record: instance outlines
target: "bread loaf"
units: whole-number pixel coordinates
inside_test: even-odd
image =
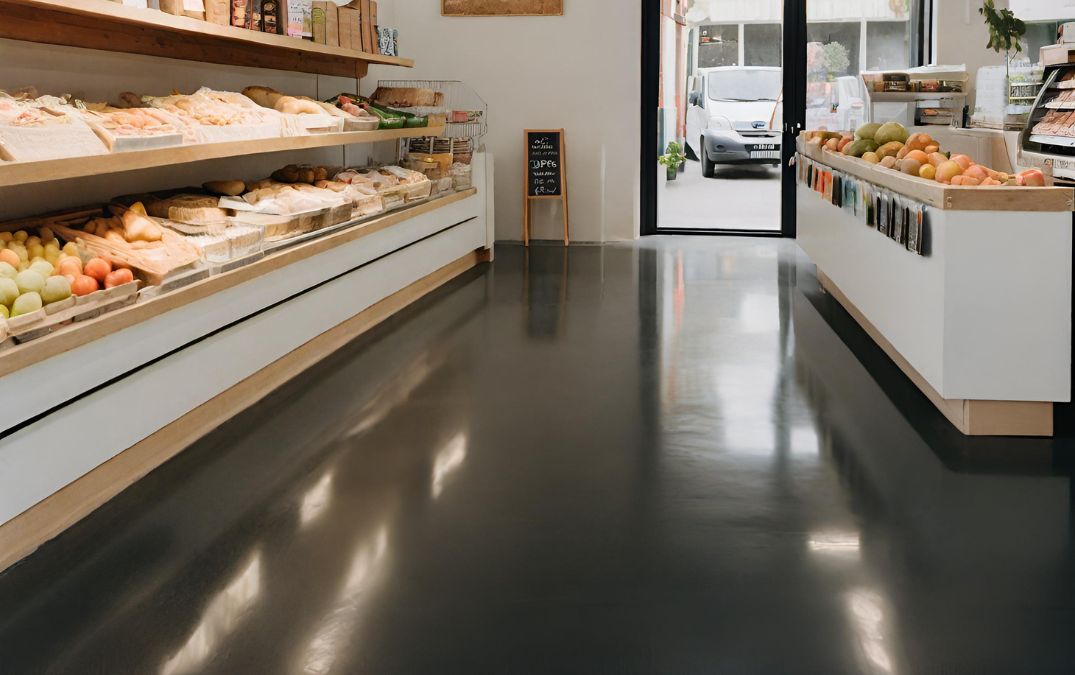
[[[308,114],[323,115],[327,113],[315,102],[290,96],[280,96],[275,102],[272,107],[279,112],[287,114]]]
[[[217,195],[234,196],[238,196],[242,194],[246,191],[246,186],[243,181],[234,180],[230,181],[212,181],[204,183],[203,187],[206,191]]]
[[[262,107],[275,108],[277,101],[285,96],[272,88],[259,86],[251,86],[243,89],[242,94],[246,96]]]
[[[203,195],[182,194],[164,199],[147,206],[148,213],[155,217],[191,224],[204,225],[225,221],[228,213],[219,207],[219,198]]]

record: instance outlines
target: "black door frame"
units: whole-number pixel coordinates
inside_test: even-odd
[[[641,77],[640,226],[642,236],[660,234],[684,234],[730,236],[779,237],[795,238],[796,234],[796,180],[790,164],[795,153],[795,138],[805,124],[807,17],[806,0],[784,0],[783,49],[784,84],[781,194],[782,198],[780,231],[761,232],[746,230],[719,229],[707,230],[658,228],[658,149],[655,142],[658,122],[657,102],[660,95],[660,48],[661,0],[642,0],[641,49]]]

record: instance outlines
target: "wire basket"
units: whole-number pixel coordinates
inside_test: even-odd
[[[418,90],[423,96],[413,98],[408,101],[406,95],[400,100],[406,103],[420,99],[433,105],[392,105],[392,107],[414,114],[426,116],[443,116],[446,121],[444,137],[454,139],[470,139],[472,148],[482,136],[487,133],[488,107],[485,101],[468,85],[460,81],[428,80],[378,80],[378,90]],[[430,90],[434,96],[423,95]],[[389,105],[394,102],[386,101]]]

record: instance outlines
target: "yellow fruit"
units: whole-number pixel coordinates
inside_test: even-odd
[[[878,164],[880,161],[880,157],[876,153],[872,152],[867,152],[862,155],[861,159],[869,163],[874,164]]]
[[[962,174],[963,170],[959,164],[953,161],[946,161],[936,168],[936,181],[946,184],[950,184],[953,178]]]
[[[899,142],[890,142],[878,148],[877,155],[882,159],[889,156],[895,156],[904,146],[904,144]]]
[[[929,180],[934,180],[936,177],[936,167],[930,164],[925,164],[920,167],[919,172],[919,177]]]
[[[4,231],[6,232],[0,232],[0,243],[7,244],[13,240],[13,234],[10,232]]]
[[[13,239],[18,242],[22,243],[26,242],[29,236],[25,230],[18,230],[13,235]]]
[[[891,169],[895,168],[898,161],[894,155],[889,155],[882,158],[880,164],[884,168]]]

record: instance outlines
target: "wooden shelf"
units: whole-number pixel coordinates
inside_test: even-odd
[[[0,377],[29,366],[237,285],[309,258],[339,246],[370,235],[425,213],[437,210],[477,194],[477,188],[462,191],[382,214],[375,217],[358,219],[350,226],[337,226],[323,236],[300,242],[267,255],[259,260],[233,270],[212,276],[190,285],[80,323],[70,324],[46,336],[0,351]]]
[[[350,49],[318,44],[302,39],[247,30],[169,14],[157,10],[128,7],[106,0],[0,0],[0,37],[42,43],[163,57],[203,62],[358,78],[365,77],[370,63],[413,68],[414,60],[355,51]]]
[[[799,138],[797,142],[798,152],[810,159],[933,207],[943,209],[975,211],[1046,212],[1072,211],[1075,206],[1075,192],[1071,188],[1053,187],[1032,188],[1028,187],[971,187],[953,186],[907,175],[871,164],[862,160],[822,149]]]
[[[869,95],[873,101],[877,103],[898,102],[912,102],[934,100],[948,100],[963,99],[967,97],[967,93],[963,92],[869,92]]]
[[[86,157],[24,162],[0,162],[0,187],[12,186],[64,179],[99,175],[215,159],[268,153],[431,136],[441,136],[444,132],[443,125],[412,129],[330,133],[256,140],[186,145],[146,150],[113,153]]]

